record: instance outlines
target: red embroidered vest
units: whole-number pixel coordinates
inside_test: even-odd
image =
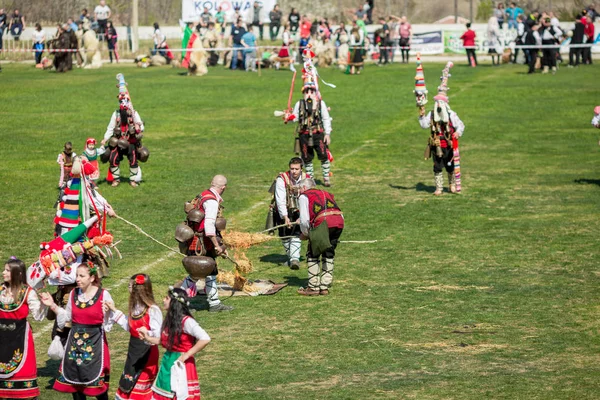
[[[331,193],[321,190],[315,189],[311,189],[304,192],[309,201],[309,214],[310,222],[312,227],[318,227],[323,221],[327,221],[328,227],[331,228],[344,228],[344,221],[342,213],[335,201],[334,197]]]

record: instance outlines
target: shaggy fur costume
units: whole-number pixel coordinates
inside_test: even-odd
[[[99,47],[99,42],[94,31],[93,30],[89,30],[84,33],[82,38],[83,44],[82,48],[80,51],[83,61],[83,67],[87,69],[96,69],[102,67],[102,62],[101,55]]]
[[[188,74],[189,75],[201,76],[207,74],[208,70],[207,65],[207,54],[202,43],[202,40],[194,40],[192,47],[193,51],[192,51],[189,59]]]

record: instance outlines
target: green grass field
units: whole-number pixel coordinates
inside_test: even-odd
[[[276,240],[249,250],[256,271],[250,277],[289,283],[289,287],[272,297],[237,297],[224,300],[236,309],[230,313],[195,312],[195,317],[212,337],[212,343],[197,356],[203,399],[357,399],[361,398],[470,399],[597,399],[600,373],[598,231],[600,227],[600,132],[590,125],[593,107],[600,103],[597,65],[572,70],[562,69],[555,75],[526,75],[524,66],[453,68],[450,84],[451,105],[467,126],[461,143],[463,195],[433,198],[432,162],[421,159],[428,132],[419,128],[414,101],[414,65],[384,68],[368,67],[361,76],[347,76],[334,69],[319,72],[338,89],[322,88],[333,118],[333,192],[346,217],[345,240],[379,240],[374,244],[340,244],[337,251],[334,287],[329,297],[303,298],[295,290],[306,282],[306,267],[294,272],[281,265],[283,249]],[[88,136],[100,140],[117,103],[116,72],[124,72],[136,108],[146,123],[145,143],[152,154],[143,168],[145,182],[139,188],[99,186],[119,215],[135,223],[161,241],[174,246],[173,229],[183,218],[183,203],[207,187],[213,174],[222,173],[230,179],[224,196],[229,229],[252,232],[263,229],[271,182],[292,157],[293,130],[271,114],[286,107],[291,72],[265,70],[261,76],[217,68],[200,78],[182,76],[171,68],[138,69],[126,66],[59,74],[35,70],[30,65],[4,65],[0,78],[0,259],[15,255],[31,263],[38,255],[38,243],[52,238],[53,207],[59,173],[56,157],[68,139],[80,153]],[[168,286],[186,275],[178,258],[114,218],[108,222],[124,258],[114,261],[110,277],[104,281],[121,309],[127,309],[127,277],[147,267],[154,283],[155,297],[162,300]],[[34,323],[42,400],[68,398],[49,388],[59,363],[48,361],[49,322]],[[112,355],[112,395],[117,385],[126,355],[128,336],[116,326],[108,337]],[[424,64],[425,76],[432,100],[443,64]],[[219,266],[232,269],[226,260]]]

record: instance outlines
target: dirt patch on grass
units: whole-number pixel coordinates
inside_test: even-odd
[[[450,285],[438,284],[427,286],[420,286],[413,289],[416,291],[432,291],[447,292],[456,291],[477,290],[490,290],[493,288],[490,286],[477,286],[473,285],[465,286]]]
[[[495,350],[508,348],[508,345],[502,344],[483,343],[451,342],[433,342],[429,343],[404,343],[404,346],[410,348],[414,348],[426,350],[442,350],[446,352],[459,353],[477,354]]]

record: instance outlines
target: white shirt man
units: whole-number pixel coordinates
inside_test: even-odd
[[[94,13],[95,13],[96,20],[100,21],[104,21],[109,19],[111,15],[111,11],[104,0],[101,0],[99,5],[95,7]]]

